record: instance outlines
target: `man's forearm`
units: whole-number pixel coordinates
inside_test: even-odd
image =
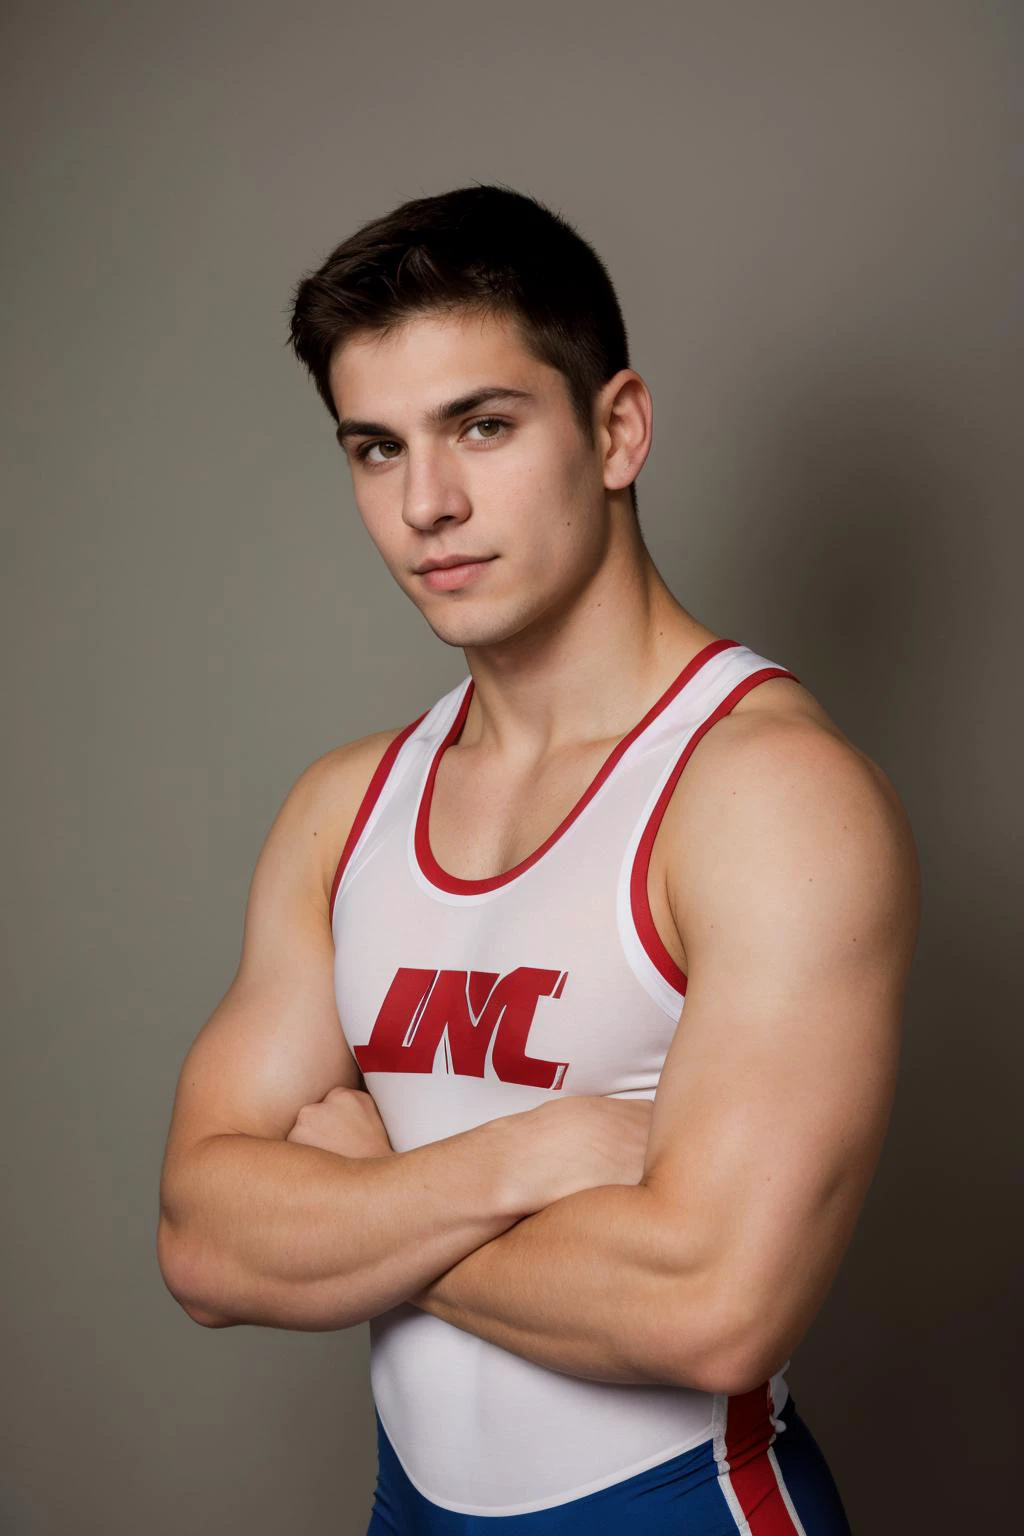
[[[649,1383],[701,1386],[714,1342],[706,1272],[697,1264],[688,1271],[679,1263],[679,1244],[670,1236],[649,1188],[640,1184],[600,1186],[574,1193],[525,1218],[465,1257],[410,1300],[425,1311],[539,1364],[579,1377],[615,1383]]]
[[[209,1138],[181,1157],[163,1186],[158,1255],[170,1290],[197,1321],[213,1326],[250,1323],[322,1331],[351,1326],[396,1305],[516,1221],[524,1212],[508,1182],[514,1146],[497,1120],[399,1155],[350,1159],[318,1147],[231,1133]]]

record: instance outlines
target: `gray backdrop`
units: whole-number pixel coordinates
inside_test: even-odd
[[[2,23],[5,203],[4,596],[7,750],[4,755],[6,1272],[1,1525],[15,1533],[365,1532],[375,1472],[366,1326],[327,1334],[197,1327],[163,1288],[155,1257],[158,1170],[183,1053],[233,976],[251,868],[281,799],[303,766],[338,742],[410,720],[466,673],[462,653],[439,643],[390,579],[359,521],[329,418],[284,342],[291,285],[357,225],[406,199],[492,178],[540,196],[572,220],[608,263],[656,409],[655,444],[637,490],[651,552],[680,600],[705,623],[792,667],[899,788],[920,841],[925,891],[897,1110],[878,1174],[840,1279],[789,1372],[794,1394],[830,1460],[859,1534],[993,1530],[1016,1511],[1019,1203],[1010,1199],[1019,1141],[1021,753],[1017,594],[1021,556],[1020,7],[977,0],[543,5],[233,3],[8,5]]]

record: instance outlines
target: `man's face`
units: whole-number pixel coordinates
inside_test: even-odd
[[[354,337],[340,348],[331,367],[331,386],[360,516],[390,571],[442,641],[459,647],[492,645],[516,636],[540,619],[553,618],[577,595],[600,564],[609,529],[598,433],[594,447],[586,444],[571,407],[564,375],[528,354],[509,320],[464,313],[449,316],[419,315],[385,338],[378,334]],[[491,389],[523,392],[463,405],[447,419],[428,419],[429,412]],[[421,572],[424,563],[456,555],[480,562],[431,577]]]

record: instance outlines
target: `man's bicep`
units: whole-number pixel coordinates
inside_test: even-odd
[[[231,1132],[284,1139],[303,1105],[320,1100],[335,1085],[361,1086],[361,1078],[342,1033],[333,990],[334,947],[316,864],[310,853],[315,833],[322,834],[318,777],[323,771],[316,764],[297,781],[275,819],[258,858],[250,886],[239,967],[230,987],[194,1040],[181,1069],[168,1141],[168,1163],[207,1136]]]
[[[752,1354],[782,1362],[812,1320],[842,1259],[885,1135],[897,1065],[902,998],[916,923],[916,865],[903,815],[858,756],[825,733],[767,730],[718,762],[715,780],[701,780],[699,822],[689,827],[686,947],[689,969],[685,1006],[655,1094],[644,1178],[674,1235],[681,1266],[704,1267],[715,1279],[725,1326]]]

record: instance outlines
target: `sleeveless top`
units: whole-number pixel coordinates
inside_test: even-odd
[[[699,651],[611,753],[568,815],[534,853],[494,878],[460,879],[442,870],[431,852],[427,823],[440,756],[460,736],[474,688],[468,676],[392,739],[365,793],[337,866],[330,899],[336,1001],[345,1036],[397,1154],[568,1093],[652,1099],[685,1001],[686,978],[658,938],[647,897],[647,877],[654,837],[675,784],[700,737],[758,682],[795,675],[731,639],[716,639]],[[659,1384],[621,1384],[576,1378],[526,1359],[404,1302],[369,1320],[371,1389],[382,1424],[411,1483],[432,1502],[466,1514],[506,1515],[537,1510],[607,1487],[710,1439],[722,1468],[771,1444],[788,1392],[783,1369],[753,1392],[729,1396]]]

